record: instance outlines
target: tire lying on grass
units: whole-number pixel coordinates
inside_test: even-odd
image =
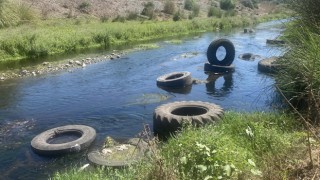
[[[191,73],[189,72],[171,72],[173,73],[166,74],[161,76],[157,78],[157,86],[162,87],[176,88],[180,88],[192,85],[193,80],[192,82]]]
[[[93,151],[88,154],[88,160],[95,165],[104,166],[115,167],[117,168],[129,166],[129,165],[134,163],[143,158],[146,151],[147,151],[148,147],[147,143],[143,140],[138,138],[132,138],[128,140],[123,142],[122,146],[125,144],[134,146],[137,149],[134,149],[133,153],[129,153],[124,150],[118,151],[122,153],[122,157],[118,158],[114,157],[111,157],[115,154],[111,154],[107,156],[103,154],[104,153],[98,150]],[[111,147],[110,149],[107,149],[111,152],[109,153],[113,153],[112,151],[115,151],[114,147],[111,151]],[[119,147],[121,147],[121,144],[119,144]]]
[[[226,66],[222,66],[214,65],[207,63],[205,63],[204,67],[204,71],[206,72],[218,74],[224,74],[232,72],[236,71],[235,70],[235,69],[234,65]]]
[[[279,59],[276,57],[269,57],[271,58],[264,59],[260,61],[259,60],[258,66],[258,70],[265,73],[275,73],[279,70],[280,66],[281,65],[276,63],[276,61]]]
[[[207,56],[209,63],[213,65],[224,66],[230,66],[234,60],[235,56],[235,48],[232,42],[227,39],[219,39],[214,41],[212,41],[207,50]],[[226,55],[225,55],[224,59],[220,60],[217,58],[217,51],[220,47],[224,47],[226,51]]]
[[[164,137],[169,135],[167,134],[173,133],[181,128],[182,124],[186,123],[191,124],[196,126],[200,126],[206,124],[211,124],[223,118],[223,109],[219,106],[215,104],[206,102],[196,101],[183,101],[179,102],[175,102],[162,105],[156,108],[154,112],[153,119],[153,126],[155,134]]]
[[[91,127],[83,125],[66,125],[68,126],[63,126],[51,129],[43,132],[33,138],[31,142],[31,146],[34,152],[41,155],[45,155],[50,156],[79,152],[89,147],[96,137],[96,131]]]

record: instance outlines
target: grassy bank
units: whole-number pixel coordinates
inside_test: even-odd
[[[170,139],[167,143],[154,145],[150,147],[153,151],[151,158],[134,166],[121,170],[105,168],[94,168],[79,172],[77,167],[69,168],[63,172],[58,172],[51,178],[56,180],[65,179],[228,179],[286,179],[290,174],[290,166],[294,166],[298,162],[298,158],[305,153],[306,148],[304,144],[306,136],[301,130],[299,125],[293,116],[282,114],[259,113],[247,114],[227,112],[224,119],[215,126],[209,126],[199,129],[195,129],[191,127],[187,127],[178,135],[174,138]]]
[[[260,19],[255,19],[248,17],[237,17],[211,18],[203,18],[199,19],[176,21],[128,21],[124,23],[118,22],[102,22],[97,20],[87,19],[66,19],[39,21],[29,24],[21,25],[17,27],[10,27],[0,30],[0,61],[14,60],[27,58],[48,56],[56,54],[64,54],[69,52],[73,52],[84,49],[95,48],[101,47],[106,49],[114,47],[116,45],[121,45],[131,43],[137,43],[149,40],[180,35],[184,35],[193,33],[209,31],[214,31],[218,29],[228,29],[236,27],[242,27],[251,25],[261,21],[284,17],[284,15],[273,15],[267,16]]]

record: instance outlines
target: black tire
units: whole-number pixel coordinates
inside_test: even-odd
[[[265,73],[275,73],[279,70],[281,66],[275,62],[279,59],[276,57],[272,57],[270,58],[264,59],[260,61],[259,60],[258,66],[258,70]]]
[[[234,60],[235,56],[235,48],[232,42],[226,39],[220,39],[213,41],[209,46],[207,50],[207,56],[209,63],[213,65],[224,66],[230,66]],[[216,53],[219,47],[221,47],[221,46],[225,48],[226,52],[226,55],[224,59],[223,60],[219,60],[217,57]]]
[[[234,65],[226,66],[210,65],[212,64],[206,63],[205,63],[204,67],[204,71],[206,72],[218,74],[224,74],[232,72],[236,71],[235,70],[235,69]]]
[[[180,102],[175,102],[162,105],[156,108],[154,112],[153,119],[153,126],[155,134],[161,137],[168,137],[169,134],[177,131],[181,127],[183,123],[188,123],[196,126],[200,126],[206,124],[210,124],[214,123],[219,120],[223,118],[223,109],[219,106],[215,104],[206,102],[196,101],[182,101]]]
[[[129,159],[131,160],[125,161],[110,161],[105,158],[98,150],[93,151],[88,154],[88,160],[92,163],[96,165],[103,166],[115,167],[117,168],[129,166],[131,164],[136,162],[144,157],[144,153],[147,151],[148,147],[147,143],[143,140],[138,138],[132,138],[128,140],[123,142],[123,144],[129,144],[133,145],[137,147],[137,154],[134,156]]]
[[[255,55],[251,53],[246,53],[239,55],[239,58],[245,60],[254,60],[255,59]]]
[[[38,154],[43,155],[60,155],[70,153],[79,152],[88,148],[95,139],[96,137],[96,131],[91,127],[83,125],[66,125],[68,126],[63,126],[51,129],[41,133],[32,139],[31,144],[32,149]],[[69,135],[67,134],[79,137],[78,138],[69,142],[61,143],[50,143],[53,139],[57,138],[62,135]]]
[[[192,82],[191,73],[189,72],[171,72],[173,73],[166,74],[161,76],[157,78],[157,86],[163,87],[180,88],[192,85],[193,80]]]

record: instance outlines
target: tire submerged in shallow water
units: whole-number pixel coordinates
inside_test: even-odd
[[[164,137],[169,135],[167,134],[173,133],[181,128],[182,124],[186,123],[191,124],[196,126],[200,126],[206,124],[211,124],[217,121],[222,119],[224,114],[223,109],[219,106],[215,104],[206,102],[196,101],[183,101],[179,102],[174,102],[162,105],[156,108],[154,112],[153,119],[153,128],[156,135]]]
[[[236,71],[235,70],[235,69],[234,65],[226,66],[222,66],[214,65],[207,63],[205,63],[204,67],[204,71],[206,72],[218,74],[224,74],[232,72]]]
[[[95,139],[96,137],[96,131],[91,127],[83,125],[66,125],[68,126],[63,126],[51,129],[43,132],[33,138],[31,142],[31,146],[34,152],[38,154],[43,155],[52,156],[65,154],[79,152],[88,148]],[[74,137],[66,142],[62,141],[63,140],[57,141],[64,136],[66,137]]]
[[[281,65],[276,63],[276,61],[279,59],[276,57],[269,57],[271,58],[264,59],[260,61],[259,60],[258,66],[258,70],[265,73],[275,73],[280,69]]]
[[[230,66],[234,60],[235,56],[235,48],[233,44],[230,40],[226,39],[219,39],[214,41],[212,41],[207,50],[207,56],[209,63],[213,65],[224,66]],[[226,51],[226,55],[225,55],[224,59],[220,60],[218,59],[216,54],[219,47],[224,47]]]
[[[176,88],[180,88],[192,85],[193,80],[192,82],[191,73],[189,72],[171,72],[173,73],[166,74],[161,76],[157,78],[157,86],[162,87]]]

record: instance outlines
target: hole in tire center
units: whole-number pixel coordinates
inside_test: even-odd
[[[216,56],[219,61],[222,61],[224,58],[225,60],[225,58],[227,54],[226,49],[222,46],[221,46],[217,49],[216,54]]]
[[[47,140],[47,143],[52,144],[59,144],[66,143],[74,141],[78,139],[82,136],[82,133],[78,131],[67,131],[69,132],[65,132],[59,133],[51,137]]]
[[[183,76],[183,74],[176,74],[172,75],[166,78],[166,80],[170,80],[179,78]]]
[[[174,109],[171,113],[175,115],[182,116],[194,116],[201,115],[207,113],[208,110],[206,108],[197,106],[192,106],[188,107],[182,107]]]

